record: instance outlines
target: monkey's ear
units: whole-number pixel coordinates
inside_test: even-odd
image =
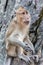
[[[13,19],[13,23],[14,21],[16,25],[17,23],[17,18],[15,16]]]
[[[15,16],[16,18],[16,13],[15,11],[11,18],[12,20]]]

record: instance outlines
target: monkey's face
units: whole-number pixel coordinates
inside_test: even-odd
[[[17,17],[17,21],[23,25],[23,24],[27,26],[28,25],[29,25],[31,19],[30,15],[28,11],[22,7],[20,7],[17,11],[16,15]]]

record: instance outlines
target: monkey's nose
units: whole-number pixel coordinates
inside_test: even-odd
[[[29,19],[28,17],[27,19]]]
[[[24,18],[28,21],[29,21],[29,17]]]
[[[29,18],[26,19],[29,21]]]

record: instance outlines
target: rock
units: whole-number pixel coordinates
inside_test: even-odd
[[[37,0],[36,4],[35,3],[36,0],[0,0],[0,65],[5,65],[5,60],[6,60],[6,50],[5,50],[4,37],[5,37],[5,32],[6,32],[7,28],[11,20],[13,18],[13,16],[15,16],[15,13],[14,12],[15,12],[16,8],[18,8],[19,6],[21,6],[21,5],[24,6],[28,10],[30,11],[30,14],[31,14],[31,19],[33,20],[31,21],[31,28],[30,28],[30,33],[29,34],[30,34],[30,38],[33,43],[37,55],[38,50],[41,48],[41,53],[43,58],[43,47],[41,46],[41,43],[43,45],[43,11],[42,10],[43,10],[43,0]],[[19,65],[26,65],[26,63],[23,61],[19,61],[18,64],[16,64],[16,61],[15,61],[15,65],[18,65],[19,64]],[[40,61],[39,65],[42,65],[43,64],[43,62]],[[36,6],[36,8],[34,8],[34,4]],[[40,40],[42,40],[42,42],[40,43]],[[39,22],[41,22],[39,23]],[[38,24],[40,24],[38,25]],[[37,5],[36,4],[37,4]],[[42,13],[42,14],[41,13]],[[19,62],[20,62],[20,63]],[[37,64],[36,65],[37,65]]]

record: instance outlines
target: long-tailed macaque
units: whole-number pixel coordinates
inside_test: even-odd
[[[28,34],[31,21],[31,17],[29,12],[23,7],[19,7],[16,12],[16,17],[14,18],[13,19],[8,27],[8,28],[5,35],[5,40],[7,53],[10,57],[11,56],[16,57],[17,56],[22,59],[26,61],[27,62],[30,60],[28,56],[30,54],[26,52],[28,51],[25,51],[29,49],[30,48],[34,53],[34,48],[30,40],[29,39]],[[24,51],[24,49],[25,49],[25,50]]]

